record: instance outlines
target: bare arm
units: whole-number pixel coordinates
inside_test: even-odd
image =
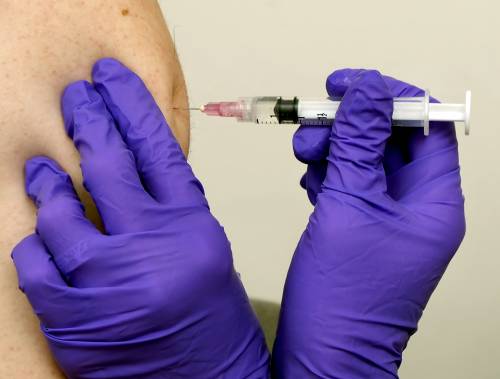
[[[63,89],[69,82],[90,77],[90,69],[94,61],[105,56],[113,56],[123,61],[143,78],[155,97],[182,147],[187,153],[189,137],[189,121],[187,113],[179,112],[174,116],[167,108],[174,106],[186,107],[187,101],[184,80],[171,39],[156,1],[123,0],[119,1],[96,0],[63,2],[52,0],[25,2],[0,0],[0,138],[0,328],[0,354],[4,361],[0,368],[0,377],[17,378],[54,378],[60,375],[38,330],[38,322],[25,299],[18,290],[15,272],[9,256],[13,245],[24,236],[32,232],[35,220],[33,206],[25,196],[23,186],[23,164],[26,159],[36,154],[47,155],[60,162],[71,175],[92,219],[97,220],[96,212],[81,185],[81,178],[76,151],[64,132],[59,107],[59,98]]]

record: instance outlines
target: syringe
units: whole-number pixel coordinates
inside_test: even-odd
[[[200,111],[210,116],[233,117],[240,121],[267,125],[280,124],[323,125],[331,125],[340,104],[339,100],[330,98],[319,100],[308,100],[295,97],[291,99],[285,99],[281,97],[261,96],[263,97],[247,97],[241,98],[236,101],[224,102],[211,102],[201,107]],[[425,91],[424,97],[404,97],[394,98],[393,125],[404,127],[423,127],[425,136],[429,134],[429,121],[442,121],[463,122],[465,126],[465,134],[468,135],[470,131],[471,91],[466,91],[464,104],[444,103],[430,103],[429,91]]]

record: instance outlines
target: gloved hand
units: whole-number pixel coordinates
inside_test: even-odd
[[[302,183],[315,207],[293,257],[286,283],[277,337],[274,348],[272,371],[276,378],[395,378],[409,337],[417,330],[417,324],[432,293],[461,242],[465,231],[464,208],[460,179],[457,145],[453,123],[431,124],[429,137],[423,136],[422,129],[390,128],[394,96],[422,96],[421,90],[388,77],[383,77],[376,71],[354,70],[340,70],[328,77],[327,88],[330,96],[343,96],[332,130],[302,126],[293,138],[296,157],[309,165]]]
[[[102,59],[93,68],[93,85],[83,81],[72,84],[63,92],[62,105],[66,130],[80,152],[84,184],[94,199],[105,226],[106,234],[100,233],[86,218],[68,175],[53,160],[37,156],[26,163],[26,190],[38,207],[37,233],[25,238],[12,252],[21,287],[41,321],[41,328],[57,361],[66,375],[71,378],[268,378],[268,355],[263,335],[233,264],[230,246],[223,229],[210,212],[202,187],[194,175],[155,101],[138,76],[113,59]]]

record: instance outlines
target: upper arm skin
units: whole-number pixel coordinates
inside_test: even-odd
[[[52,360],[39,330],[37,321],[24,297],[17,288],[17,279],[10,255],[13,246],[25,236],[33,232],[35,223],[34,208],[24,193],[23,166],[26,159],[34,155],[47,155],[58,161],[71,176],[91,218],[95,221],[97,217],[88,195],[82,188],[78,154],[64,131],[60,109],[60,96],[65,86],[75,80],[90,79],[90,71],[93,63],[99,58],[110,56],[117,58],[141,76],[155,97],[185,153],[188,149],[189,133],[189,120],[187,112],[169,113],[168,108],[174,106],[187,107],[187,97],[181,69],[169,34],[156,1],[127,0],[113,1],[103,0],[75,1],[41,0],[35,1],[0,0],[0,246],[0,355],[0,378],[55,378],[62,377]]]

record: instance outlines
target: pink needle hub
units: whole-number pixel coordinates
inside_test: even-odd
[[[241,102],[212,102],[205,105],[201,108],[201,111],[206,114],[212,116],[230,117],[243,118],[243,108]]]

